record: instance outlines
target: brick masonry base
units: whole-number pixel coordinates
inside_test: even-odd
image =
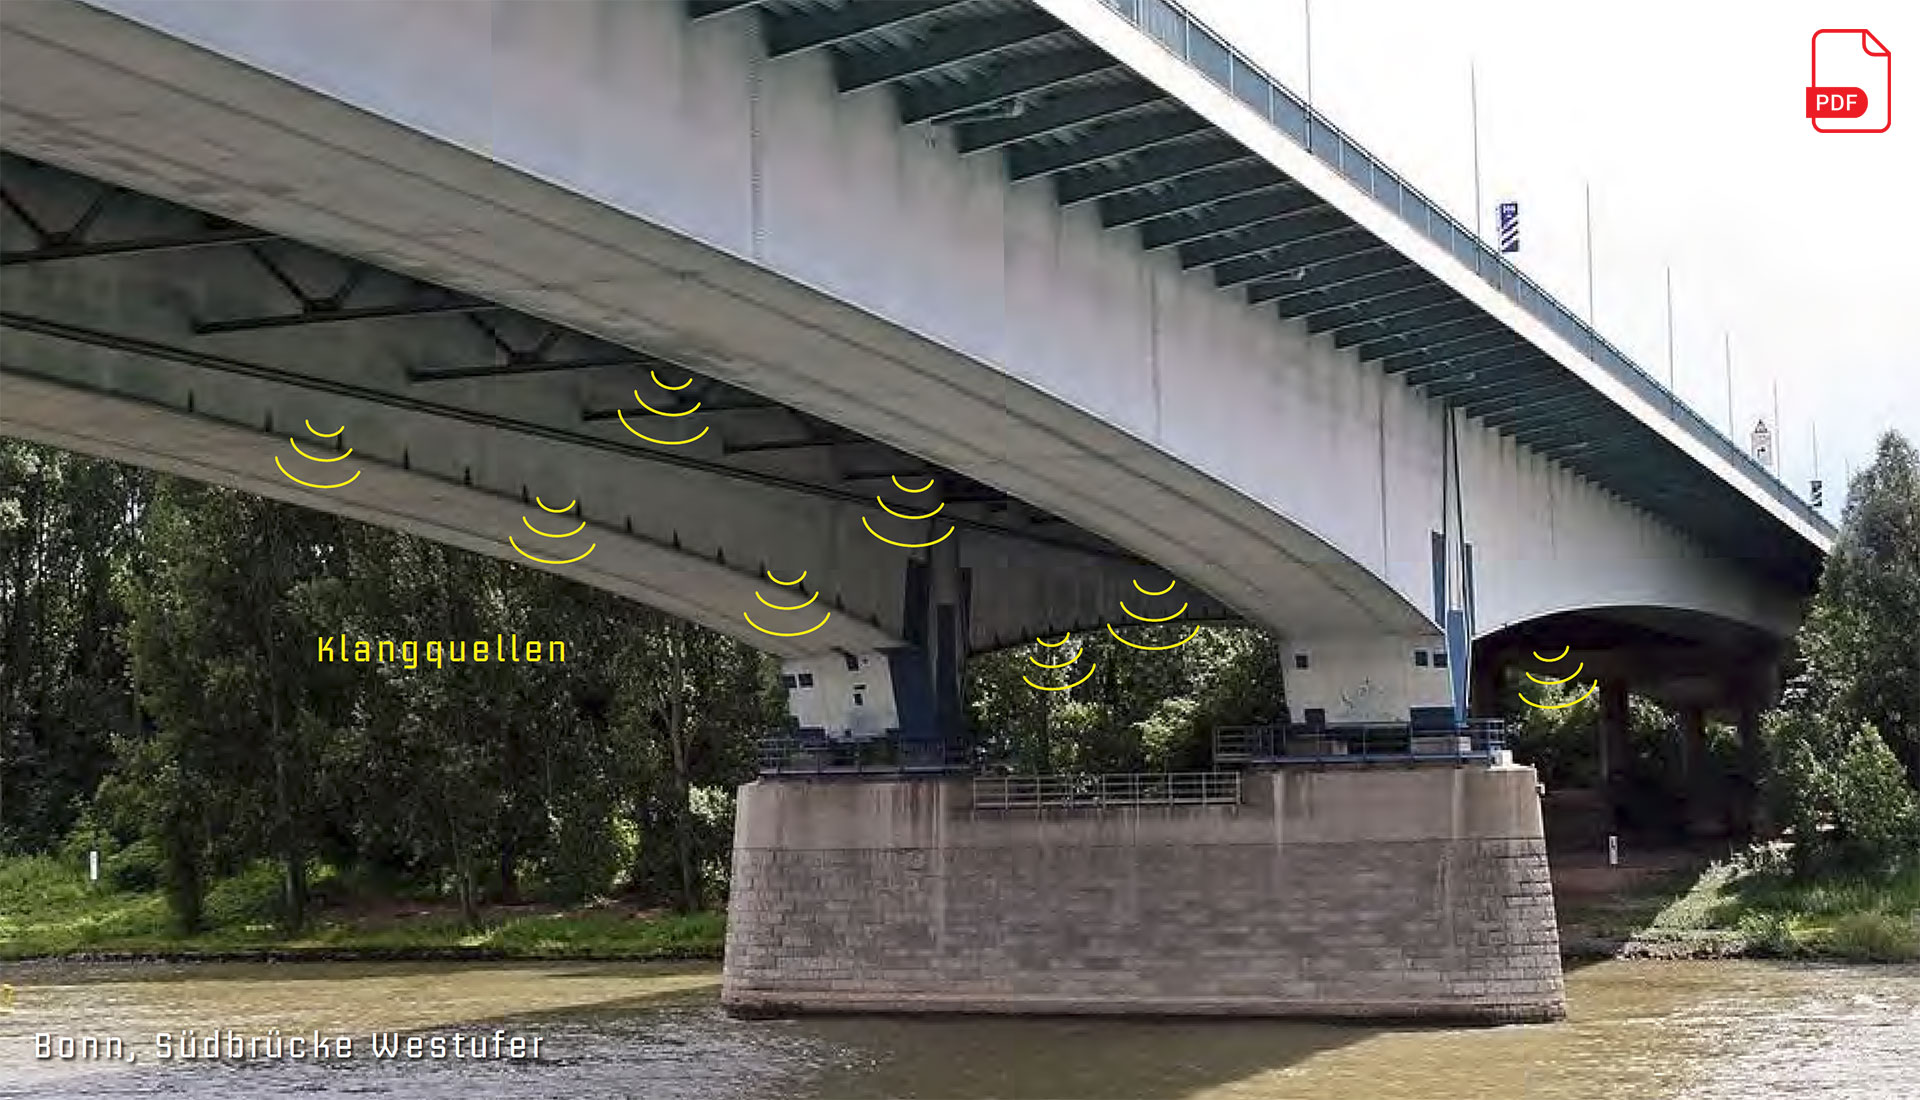
[[[761,781],[741,788],[722,1001],[734,1013],[915,1012],[1216,1014],[1506,1022],[1554,1020],[1564,1016],[1564,991],[1552,897],[1532,768],[1430,768],[1251,772],[1242,806],[1010,812],[972,809],[968,779],[885,781]]]

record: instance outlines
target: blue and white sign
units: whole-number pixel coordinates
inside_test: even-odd
[[[1519,207],[1517,202],[1501,202],[1497,208],[1497,222],[1500,251],[1504,253],[1516,253],[1520,250],[1519,235]]]

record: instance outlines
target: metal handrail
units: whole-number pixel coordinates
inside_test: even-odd
[[[1241,800],[1241,775],[1236,772],[1190,772],[1182,773],[1065,774],[1000,776],[975,776],[973,783],[973,806],[978,809],[1075,808],[1099,809],[1144,806],[1203,805],[1238,805]]]
[[[1264,117],[1270,125],[1354,183],[1407,224],[1465,264],[1514,303],[1576,347],[1584,347],[1588,357],[1646,399],[1661,404],[1696,439],[1751,476],[1773,487],[1773,496],[1829,537],[1836,529],[1779,476],[1753,458],[1676,393],[1635,362],[1439,206],[1173,0],[1101,0],[1106,5],[1168,51]],[[1421,216],[1413,217],[1406,209],[1409,199]],[[1195,54],[1197,41],[1206,58]]]
[[[1489,718],[1424,730],[1409,723],[1365,723],[1319,726],[1295,723],[1252,726],[1222,726],[1213,731],[1214,766],[1251,763],[1342,763],[1470,761],[1490,760],[1505,747],[1504,721]]]
[[[875,738],[834,740],[822,736],[783,731],[759,737],[759,773],[764,776],[865,774],[884,775],[957,773],[973,770],[967,747],[938,740],[907,739],[896,736]]]

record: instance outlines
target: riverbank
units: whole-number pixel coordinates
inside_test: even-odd
[[[576,906],[539,905],[487,906],[476,929],[447,902],[386,899],[317,904],[306,931],[288,936],[271,919],[273,881],[258,875],[221,881],[208,892],[206,930],[190,937],[173,933],[163,896],[157,891],[125,891],[91,883],[53,859],[33,857],[0,860],[0,960],[59,958],[82,960],[215,959],[248,961],[469,960],[713,960],[723,955],[725,921],[722,913],[676,914],[611,900]],[[1617,958],[1683,959],[1790,958],[1858,962],[1920,961],[1920,867],[1888,881],[1841,879],[1796,883],[1764,855],[1712,863],[1697,852],[1640,853],[1620,868],[1577,855],[1555,856],[1554,879],[1563,956],[1571,961]]]
[[[272,919],[273,881],[256,875],[219,881],[207,892],[205,931],[186,937],[175,932],[160,891],[115,890],[103,883],[92,884],[51,858],[0,858],[0,960],[61,959],[112,961],[163,959],[212,959],[248,961],[461,960],[523,959],[671,960],[720,959],[723,950],[724,916],[718,913],[678,914],[611,900],[572,906],[541,904],[483,907],[478,928],[465,923],[456,905],[428,900],[360,898],[316,905],[305,930],[289,936]]]
[[[1740,958],[1785,958],[1850,962],[1920,962],[1920,865],[1888,880],[1838,876],[1798,882],[1786,873],[1783,850],[1766,847],[1729,860],[1711,861],[1692,851],[1642,853],[1615,868],[1594,857],[1555,856],[1554,877],[1563,957],[1573,961],[1612,958],[1685,959]]]

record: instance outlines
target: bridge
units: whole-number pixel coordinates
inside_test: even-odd
[[[1288,704],[1303,723],[1448,723],[1485,709],[1498,666],[1566,645],[1617,685],[1751,717],[1833,534],[1815,511],[1458,223],[1173,4],[1157,0],[695,0],[682,4],[301,4],[48,0],[1,7],[0,431],[245,489],[558,571],[711,626],[785,657],[807,722],[940,742],[956,733],[965,656],[1067,631],[1122,645],[1134,621],[1252,621],[1282,636]],[[1261,772],[1224,804],[983,805],[964,779],[751,784],[740,803],[727,995],[734,1007],[1333,1012],[1539,1018],[1558,1012],[1559,977],[1531,769],[1502,765],[1337,773]],[[1031,916],[1018,936],[992,921],[1017,905]]]

